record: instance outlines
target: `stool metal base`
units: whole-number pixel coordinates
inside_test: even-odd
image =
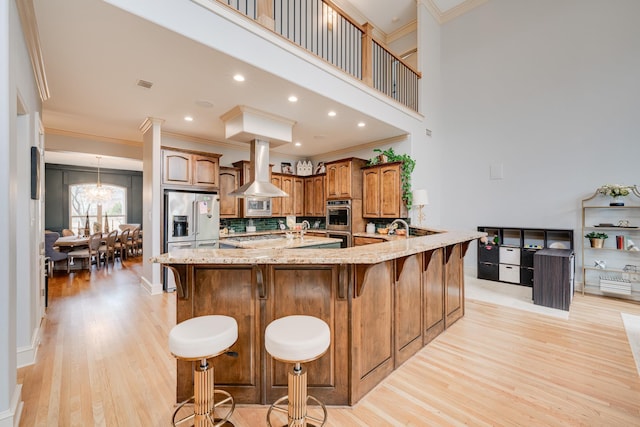
[[[193,427],[211,427],[234,426],[229,420],[235,408],[235,403],[232,396],[227,392],[223,390],[218,390],[214,388],[214,371],[212,367],[210,370],[206,359],[203,359],[200,365],[195,369],[194,378],[194,396],[179,404],[173,415],[172,424],[174,427],[193,420]],[[175,420],[180,409],[193,402],[193,413],[179,420]],[[223,417],[216,417],[216,410],[224,405],[230,405]],[[215,395],[221,395],[220,400],[216,402]]]
[[[282,397],[274,402],[270,407],[267,413],[267,426],[273,427],[271,421],[271,415],[273,411],[286,413],[288,417],[288,427],[322,427],[326,423],[327,417],[327,411],[326,406],[315,397],[307,395],[307,373],[298,362],[288,374],[288,395]],[[323,412],[322,418],[318,418],[308,415],[307,408],[309,399],[319,405]],[[283,402],[287,402],[286,407]],[[311,422],[318,423],[313,425]]]

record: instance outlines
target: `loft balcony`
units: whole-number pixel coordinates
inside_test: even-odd
[[[213,0],[230,8],[321,58],[328,63],[405,106],[418,112],[419,80],[422,74],[415,70],[401,58],[395,55],[373,36],[373,27],[367,23],[360,25],[328,0]]]

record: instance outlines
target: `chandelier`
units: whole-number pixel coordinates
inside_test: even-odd
[[[93,187],[89,187],[87,190],[87,195],[88,199],[99,204],[103,202],[110,201],[112,198],[112,192],[110,188],[102,186],[100,178],[100,162],[101,158],[100,156],[96,156],[98,160],[98,173],[97,184]]]

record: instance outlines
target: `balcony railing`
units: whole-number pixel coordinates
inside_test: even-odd
[[[372,36],[373,30],[370,24],[359,25],[333,4],[325,0],[218,0],[307,50],[364,83],[412,109],[418,112],[418,80],[422,77],[400,58],[393,54]]]

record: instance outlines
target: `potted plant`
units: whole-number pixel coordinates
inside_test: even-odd
[[[402,162],[401,174],[402,198],[408,210],[411,209],[413,196],[411,189],[411,176],[416,164],[415,160],[408,154],[396,154],[392,146],[385,150],[377,148],[373,150],[377,155],[367,161],[369,165],[375,165],[390,162]]]
[[[607,184],[598,188],[597,191],[600,194],[607,196],[613,197],[613,202],[610,203],[610,206],[624,206],[624,202],[619,201],[619,198],[624,197],[629,195],[633,187],[624,185],[614,184]]]
[[[587,234],[584,237],[589,239],[592,248],[602,248],[604,245],[604,240],[608,238],[608,236],[606,233],[598,232],[591,232]]]

